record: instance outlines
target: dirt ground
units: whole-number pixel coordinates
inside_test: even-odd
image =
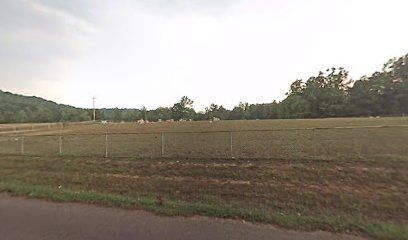
[[[62,127],[50,127],[39,125],[35,128],[26,130],[30,132],[22,132],[18,131],[0,135],[0,154],[18,154],[44,156],[79,156],[139,158],[202,158],[209,159],[213,158],[232,159],[236,158],[255,159],[284,159],[293,160],[302,159],[339,160],[408,159],[408,118],[379,118],[377,119],[359,118],[324,119],[223,121],[215,123],[210,123],[206,121],[196,122],[169,122],[144,124],[128,123],[69,125]],[[386,128],[378,128],[383,125],[394,126]],[[12,127],[9,131],[15,131]],[[4,130],[5,126],[0,126]]]
[[[23,239],[40,239],[44,240],[53,239],[97,239],[101,240],[108,239],[143,239],[147,240],[160,239],[251,239],[299,239],[303,240],[312,239],[348,239],[352,240],[363,239],[359,237],[329,233],[320,231],[316,232],[298,232],[281,229],[268,225],[253,224],[241,221],[217,219],[204,217],[165,217],[138,210],[124,210],[113,208],[104,208],[91,205],[72,203],[56,203],[39,200],[11,197],[5,194],[0,194],[0,239],[14,240]]]

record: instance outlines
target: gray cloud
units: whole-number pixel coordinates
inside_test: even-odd
[[[12,75],[19,76],[26,72],[30,74],[50,69],[50,64],[61,59],[68,59],[75,58],[80,52],[80,47],[87,35],[95,31],[93,23],[95,19],[105,11],[109,10],[109,6],[113,2],[102,0],[1,0],[0,5],[0,62],[4,68],[0,76],[7,74],[8,79]],[[220,14],[241,0],[202,0],[198,1],[184,0],[138,0],[134,1],[124,0],[119,5],[153,14],[172,16],[182,14]]]
[[[231,7],[241,2],[243,0],[122,0],[118,2],[114,2],[107,0],[72,0],[68,1],[64,0],[35,0],[36,2],[68,13],[73,16],[91,21],[97,16],[94,15],[97,10],[103,8],[108,5],[120,5],[135,9],[141,9],[146,12],[156,14],[172,15],[185,14],[210,14],[215,15],[222,14]]]
[[[37,2],[42,4],[64,12],[66,12],[78,18],[89,20],[92,20],[93,14],[93,10],[98,7],[97,6],[98,2],[100,3],[103,1],[93,0],[68,0],[70,1],[64,0],[37,0]]]
[[[162,14],[170,16],[181,14],[203,14],[218,15],[222,14],[228,10],[231,6],[238,4],[241,0],[193,0],[138,0],[136,1],[131,1],[135,7],[140,7],[147,11],[157,14]]]
[[[53,56],[71,56],[75,51],[76,42],[81,36],[81,34],[88,34],[94,31],[92,24],[94,14],[98,8],[98,4],[101,6],[110,3],[107,1],[83,0],[72,0],[68,1],[62,0],[4,0],[0,2],[0,59],[20,59],[24,61],[39,61],[42,59],[49,59]],[[241,0],[202,0],[198,1],[182,0],[145,0],[129,1],[127,0],[122,2],[132,8],[142,9],[155,14],[164,14],[166,15],[196,13],[210,14],[220,14],[233,5]]]
[[[4,0],[0,2],[0,61],[1,69],[0,76],[2,84],[13,82],[16,84],[27,83],[34,80],[32,76],[39,75],[46,71],[53,72],[53,66],[57,61],[75,58],[80,52],[80,47],[83,41],[83,37],[93,31],[92,26],[85,20],[70,13],[63,8],[59,9],[41,2],[17,0]]]

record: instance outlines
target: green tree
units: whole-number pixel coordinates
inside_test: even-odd
[[[122,111],[120,109],[116,108],[114,108],[113,111],[113,121],[119,122],[122,121]]]
[[[188,119],[194,115],[196,113],[195,112],[192,107],[194,102],[186,96],[183,96],[178,103],[175,103],[171,109],[172,111],[172,115],[173,119],[177,120],[184,119]]]
[[[335,69],[337,68],[326,69],[326,72],[321,72],[316,76],[310,77],[305,83],[301,80],[296,80],[291,84],[289,92],[287,93],[288,97],[281,103],[280,115],[285,118],[312,117],[327,117],[342,116],[344,113],[347,94],[351,81],[348,77],[348,72],[343,68]]]
[[[224,120],[229,118],[229,111],[223,107],[213,103],[208,107],[205,110],[205,118],[207,119],[218,118]]]
[[[369,77],[364,77],[354,83],[353,87],[350,89],[348,99],[348,109],[351,115],[356,116],[379,115],[398,115],[408,113],[408,54],[398,59],[389,59],[384,65],[382,71],[376,72]]]
[[[171,108],[165,107],[159,107],[159,108],[152,110],[151,109],[148,113],[148,120],[151,121],[158,121],[159,119],[164,120],[168,120],[172,118],[172,112]]]

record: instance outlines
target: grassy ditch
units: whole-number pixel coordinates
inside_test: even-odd
[[[244,219],[249,221],[275,224],[293,229],[312,230],[320,229],[335,232],[345,232],[366,235],[381,239],[408,239],[408,194],[406,190],[408,183],[408,170],[407,163],[401,160],[373,161],[335,161],[241,160],[159,159],[134,159],[55,157],[37,157],[1,156],[0,161],[0,191],[21,195],[58,201],[80,202],[135,209],[142,209],[168,215],[191,215],[196,214],[216,217]]]

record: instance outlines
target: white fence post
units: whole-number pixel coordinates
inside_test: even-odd
[[[108,156],[108,134],[106,134],[105,137],[105,158],[109,157]]]
[[[231,130],[230,135],[230,155],[232,159],[234,158],[233,151],[233,133]]]
[[[161,156],[163,159],[165,155],[164,142],[165,138],[164,140],[164,133],[161,133]]]

